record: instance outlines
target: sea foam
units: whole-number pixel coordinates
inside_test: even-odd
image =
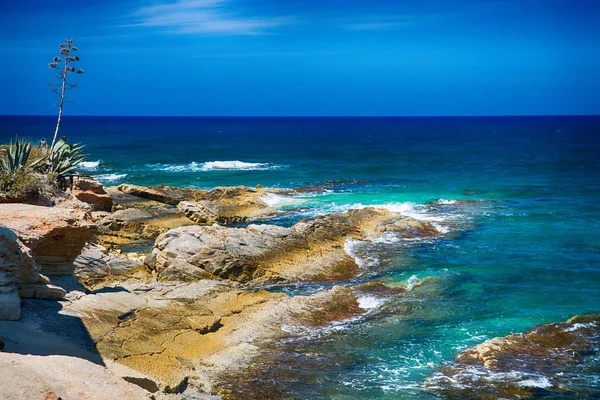
[[[365,295],[367,296],[359,296],[358,299],[359,307],[365,309],[375,309],[382,305],[384,302],[384,300],[377,298],[373,296]]]
[[[128,174],[119,174],[114,173],[110,174],[106,174],[96,175],[95,177],[98,181],[103,182],[111,182],[120,180],[128,176],[126,175]]]
[[[211,161],[202,163],[194,162],[183,164],[151,164],[147,165],[150,169],[168,172],[199,172],[218,171],[249,170],[268,170],[281,168],[279,166],[268,163],[253,163],[238,161]]]
[[[275,208],[289,207],[293,207],[298,206],[304,203],[306,203],[307,199],[289,196],[280,195],[275,193],[269,193],[261,197],[261,200],[265,202],[269,206]]]
[[[82,169],[90,171],[96,170],[99,166],[101,162],[101,160],[97,160],[99,161],[85,161],[80,163],[79,166]]]

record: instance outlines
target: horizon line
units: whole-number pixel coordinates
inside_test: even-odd
[[[89,114],[63,115],[62,118],[75,117],[88,117],[139,118],[449,118],[508,117],[587,117],[600,116],[600,113],[596,114],[579,114],[573,113],[571,114],[485,114],[466,115],[406,115],[121,115],[99,114]],[[0,114],[0,117],[57,117],[56,114]]]

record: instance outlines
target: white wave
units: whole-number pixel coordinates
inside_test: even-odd
[[[147,167],[156,170],[167,172],[197,172],[237,170],[267,170],[280,168],[279,166],[267,163],[251,163],[239,161],[211,161],[202,163],[194,162],[183,164],[148,164]]]
[[[360,307],[364,309],[373,309],[377,308],[383,304],[384,300],[376,298],[377,297],[365,295],[367,296],[359,296],[358,299],[359,307]]]
[[[98,181],[103,182],[111,182],[120,180],[128,176],[126,175],[128,174],[117,174],[113,173],[111,174],[103,174],[94,176]]]
[[[388,232],[384,232],[381,236],[370,239],[372,243],[381,244],[392,244],[400,242],[402,239],[397,236],[396,234]]]
[[[99,161],[85,161],[79,164],[79,167],[85,170],[92,171],[97,169],[101,162],[101,160],[97,160]]]
[[[548,378],[543,376],[538,376],[540,377],[526,379],[518,382],[519,385],[524,387],[528,387],[547,388],[553,386],[553,385]]]
[[[304,203],[306,203],[307,199],[297,198],[299,197],[286,196],[273,193],[269,193],[261,197],[261,200],[265,202],[269,206],[275,208],[288,207],[292,206],[293,207],[298,206]]]
[[[589,328],[597,326],[595,322],[590,322],[588,323],[576,323],[574,324],[570,327],[563,329],[564,332],[572,332],[576,330],[584,328]]]
[[[361,203],[357,203],[341,205],[332,205],[327,208],[333,212],[344,212],[349,210],[366,208],[370,207],[375,208],[382,208],[418,220],[434,222],[443,222],[447,220],[446,216],[435,215],[437,216],[430,215],[428,212],[427,206],[409,202],[392,202],[394,203],[374,204],[365,205]]]
[[[265,170],[277,168],[277,167],[271,164],[267,163],[251,163],[239,161],[212,161],[204,163],[202,169],[203,171],[220,170]]]
[[[347,238],[344,245],[344,250],[348,255],[354,259],[357,265],[361,268],[366,268],[375,266],[379,264],[380,260],[374,257],[363,258],[357,255],[356,251],[357,247],[365,243],[365,242],[351,238]]]
[[[444,234],[448,233],[450,230],[448,227],[435,222],[432,222],[432,224],[436,229],[439,233]]]
[[[436,201],[436,204],[441,205],[449,205],[456,204],[457,202],[457,200],[451,199],[445,199],[441,198]]]
[[[407,289],[408,291],[412,291],[416,285],[420,283],[420,281],[417,275],[412,275],[407,281]]]

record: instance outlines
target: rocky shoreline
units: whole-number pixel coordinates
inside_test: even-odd
[[[360,301],[365,296],[402,296],[407,288],[387,286],[380,282],[353,283],[365,270],[347,248],[348,242],[375,240],[389,234],[404,238],[443,237],[440,226],[381,208],[368,207],[301,220],[289,227],[264,223],[281,213],[264,200],[267,195],[291,195],[294,190],[238,187],[218,187],[209,191],[160,186],[150,187],[127,185],[107,189],[90,179],[81,179],[76,185],[71,198],[52,208],[22,204],[0,204],[0,334],[6,354],[0,354],[0,380],[5,398],[16,399],[24,392],[41,393],[44,399],[156,398],[233,398],[223,380],[243,373],[264,348],[264,344],[290,334],[290,327],[323,327],[333,322],[362,317],[369,312]],[[261,289],[274,284],[293,284],[304,282],[323,282],[327,288],[313,294],[291,296],[283,293]],[[37,376],[26,382],[16,378],[25,375]],[[447,395],[446,391],[428,388],[431,393]],[[37,366],[48,365],[48,371],[36,372]]]

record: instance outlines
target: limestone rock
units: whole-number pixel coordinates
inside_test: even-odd
[[[73,262],[79,254],[86,242],[92,238],[96,231],[96,227],[91,221],[90,215],[84,211],[54,207],[45,207],[22,204],[0,204],[0,220],[4,226],[14,231],[22,242],[31,249],[33,258],[41,267],[41,272],[47,275],[73,275]]]
[[[73,195],[80,201],[90,204],[92,211],[111,211],[113,204],[113,200],[106,192],[101,184],[92,178],[82,178],[77,179],[72,190]]]
[[[74,274],[80,283],[89,288],[95,288],[100,284],[116,280],[122,280],[130,277],[141,268],[143,269],[143,265],[137,258],[126,255],[111,253],[103,246],[96,244],[88,244],[74,262],[75,267]]]
[[[160,235],[157,239],[152,253],[146,258],[146,264],[157,272],[160,279],[174,279],[185,280],[196,279],[190,272],[196,268],[200,271],[212,277],[239,281],[260,283],[299,280],[332,280],[353,277],[359,272],[355,260],[344,251],[345,238],[363,238],[368,234],[375,234],[381,231],[383,226],[396,220],[399,215],[382,209],[366,208],[301,221],[290,228],[268,225],[251,225],[246,228],[229,228],[217,225],[207,226],[193,226],[177,228]],[[181,273],[177,275],[179,268]]]
[[[83,359],[57,355],[43,356],[2,353],[0,360],[0,386],[2,390],[1,397],[6,400],[19,400],[25,398],[79,400],[150,399],[151,393],[114,375],[104,367]]]
[[[112,214],[109,214],[100,218],[96,222],[99,229],[98,241],[102,244],[108,246],[133,244],[153,240],[160,234],[172,228],[180,226],[192,224],[193,223],[175,208],[162,207],[145,209],[133,208],[127,208],[119,210]]]
[[[427,237],[439,235],[439,231],[431,222],[427,221],[418,220],[411,218],[405,217],[383,227],[382,232],[388,232],[401,233],[401,236],[409,238],[420,237]]]
[[[33,261],[30,250],[20,241],[15,233],[5,227],[0,227],[0,320],[17,320],[20,316],[20,298],[60,299],[64,297],[65,293],[64,289],[49,285],[49,279],[39,273],[39,266]]]
[[[201,200],[193,202],[187,201],[179,203],[178,209],[194,222],[205,224],[219,223],[224,225],[237,224],[262,218],[278,213],[261,198],[269,193],[281,192],[280,190],[272,189],[264,189],[260,187],[254,189],[242,186],[237,187],[216,187],[204,195]]]
[[[280,293],[270,293],[263,290],[256,292],[235,289],[217,282],[204,280],[190,284],[180,284],[155,282],[142,285],[120,284],[121,291],[109,291],[88,295],[64,305],[61,314],[79,317],[86,327],[103,359],[111,360],[140,372],[155,382],[162,391],[172,392],[182,387],[182,383],[192,383],[192,377],[205,376],[204,388],[210,389],[221,372],[247,368],[247,364],[259,351],[258,342],[277,338],[283,333],[282,325],[302,325],[322,326],[333,321],[346,319],[363,313],[358,304],[357,298],[349,288],[336,287],[313,296],[297,296],[289,297]]]
[[[590,314],[571,318],[567,322],[539,325],[524,334],[511,334],[507,336],[488,340],[459,354],[454,364],[440,368],[435,374],[426,380],[425,389],[430,393],[458,399],[462,398],[495,399],[502,398],[513,399],[536,398],[540,395],[558,395],[565,394],[579,398],[600,396],[600,390],[593,388],[593,384],[585,384],[586,371],[593,371],[594,356],[600,352],[600,314]]]
[[[122,192],[131,195],[148,199],[171,205],[177,205],[180,201],[187,200],[191,200],[207,192],[201,190],[182,188],[167,186],[145,187],[126,184],[123,184],[117,187]]]

